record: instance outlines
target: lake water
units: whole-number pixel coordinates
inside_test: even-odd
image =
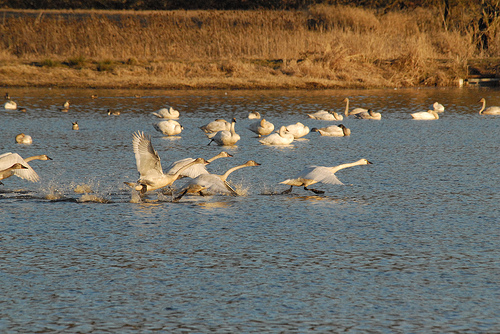
[[[5,179],[0,187],[0,331],[4,333],[177,332],[352,332],[402,333],[415,332],[500,332],[500,194],[500,116],[479,116],[479,97],[485,97],[489,105],[500,105],[498,88],[447,89],[304,91],[163,91],[8,89],[11,97],[28,112],[2,111],[0,115],[2,152],[16,152],[25,157],[46,153],[54,160],[30,162],[42,180],[36,184],[14,177]],[[251,159],[262,165],[236,171],[228,178],[244,196],[187,196],[175,204],[170,196],[157,191],[140,200],[123,182],[134,182],[138,178],[132,146],[132,133],[139,130],[149,133],[165,169],[171,161],[189,157],[209,158],[225,149],[233,158],[219,159],[206,167],[217,174]],[[257,110],[277,127],[300,122],[311,127],[342,123],[352,130],[352,136],[343,138],[321,137],[314,132],[286,147],[263,146],[248,129],[248,112]],[[341,170],[336,175],[345,185],[313,185],[323,196],[296,187],[291,194],[278,194],[289,187],[278,183],[293,176],[307,165],[334,166],[365,158],[374,164]],[[323,109],[343,111],[347,95],[353,106],[370,107],[383,114],[381,121],[348,119],[338,123],[308,119],[307,114]],[[212,146],[199,127],[217,118],[237,118],[236,131],[242,136],[236,147]],[[152,112],[169,104],[179,110],[184,131],[179,137],[167,138],[154,130]],[[409,113],[425,110],[437,100],[447,108],[437,121],[414,121]],[[33,137],[33,145],[16,144],[13,137],[22,131]],[[67,114],[57,110],[67,98],[72,104]],[[107,116],[108,108],[122,112],[120,116]],[[72,131],[71,122],[79,121],[80,131]],[[183,179],[173,184],[182,187]]]

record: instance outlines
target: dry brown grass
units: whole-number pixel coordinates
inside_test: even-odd
[[[449,29],[445,30],[439,22],[439,12],[428,9],[421,9],[411,12],[393,12],[383,15],[367,9],[318,5],[304,11],[178,11],[152,12],[53,11],[35,12],[5,12],[0,18],[0,85],[40,85],[112,87],[217,88],[288,88],[391,87],[425,85],[450,85],[459,77],[464,77],[468,59],[478,56],[474,43],[473,32],[467,22],[471,16],[464,10],[452,18]],[[495,36],[488,56],[497,56],[500,51],[500,40]]]

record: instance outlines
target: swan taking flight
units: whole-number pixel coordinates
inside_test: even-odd
[[[23,159],[19,154],[15,153],[8,152],[0,155],[0,170],[3,170],[4,172],[2,178],[3,179],[7,178],[13,175],[32,182],[36,182],[39,181],[39,176],[28,163],[29,162],[35,160],[53,160],[46,155],[39,155],[30,157]],[[19,163],[26,168],[18,169],[13,169],[7,172],[4,171],[11,167],[17,163]]]
[[[293,124],[286,126],[286,128],[287,132],[292,134],[294,137],[294,139],[298,139],[308,134],[310,131],[309,127],[306,126],[300,122],[295,123],[297,124]]]
[[[209,194],[219,193],[223,194],[227,194],[235,196],[240,196],[228,183],[226,178],[233,172],[244,167],[257,166],[261,165],[251,159],[244,164],[233,167],[226,171],[223,175],[209,174],[202,174],[191,180],[180,190],[174,201],[178,201],[186,194],[198,194],[203,196]]]
[[[248,129],[255,133],[260,137],[261,136],[266,136],[270,134],[274,129],[274,124],[264,119],[261,120],[253,123],[249,125]]]
[[[356,119],[365,119],[380,120],[381,118],[381,113],[372,112],[374,111],[372,109],[368,109],[368,111],[366,112],[361,112],[354,115]]]
[[[158,131],[162,133],[167,136],[173,136],[181,133],[184,128],[177,121],[170,119],[169,120],[161,121],[155,124],[153,124],[153,127]]]
[[[194,178],[202,174],[207,174],[209,173],[206,168],[205,164],[196,164],[182,171],[179,178],[187,177]],[[174,162],[170,164],[167,168],[169,174],[174,174],[181,168],[196,160],[193,158],[186,158]],[[232,157],[232,155],[224,151],[211,158],[206,160],[209,164],[219,158]]]
[[[214,136],[209,136],[211,139],[208,145],[209,145],[213,142],[214,142],[221,146],[229,146],[234,145],[240,140],[240,136],[235,132],[235,128],[236,120],[237,119],[233,118],[231,124],[230,130],[229,131],[225,130],[219,131],[212,135]]]
[[[179,111],[171,107],[167,108],[162,108],[157,111],[152,113],[154,115],[160,118],[173,119],[178,119],[180,115]]]
[[[159,155],[153,147],[150,137],[145,135],[143,132],[137,132],[133,134],[133,149],[135,154],[137,169],[140,174],[140,176],[136,184],[130,183],[125,183],[128,185],[139,191],[143,194],[147,192],[165,187],[170,185],[179,178],[181,172],[195,164],[207,164],[209,163],[202,158],[198,158],[182,167],[176,172],[171,174],[167,173],[163,173]]]
[[[486,105],[486,101],[485,98],[482,98],[478,101],[483,104],[482,105],[481,110],[480,108],[479,114],[492,115],[500,115],[500,107],[496,106],[492,106],[485,109]]]
[[[280,183],[290,185],[290,189],[283,192],[284,194],[292,192],[293,186],[303,186],[305,190],[310,190],[317,194],[321,194],[325,192],[323,191],[309,188],[307,187],[311,185],[320,182],[326,184],[342,184],[335,175],[336,172],[342,169],[360,165],[373,164],[366,159],[362,159],[355,162],[351,163],[342,164],[334,167],[312,166],[307,167],[296,175],[293,179],[288,179]]]
[[[285,126],[281,126],[279,131],[276,133],[271,134],[268,136],[259,140],[259,142],[265,145],[287,145],[291,144],[294,140],[295,139],[293,134],[289,133],[286,127]]]
[[[428,110],[427,112],[422,112],[412,113],[411,115],[413,119],[418,120],[435,120],[439,119],[439,116],[436,111],[432,110]]]
[[[223,119],[217,119],[213,121],[200,127],[204,132],[208,134],[215,133],[219,131],[225,130],[229,131],[231,127],[231,123]]]
[[[16,135],[15,139],[17,143],[29,145],[33,143],[32,137],[23,133],[19,133],[21,134]]]
[[[332,125],[327,127],[319,128],[313,128],[312,127],[311,132],[319,132],[321,136],[333,136],[337,137],[350,136],[351,132],[351,130],[346,127],[342,124],[337,125]]]
[[[309,117],[313,119],[320,120],[330,121],[343,120],[343,116],[335,112],[331,112],[331,113],[325,110],[321,110],[317,112],[312,114],[308,114]]]

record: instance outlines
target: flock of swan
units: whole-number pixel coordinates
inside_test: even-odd
[[[136,182],[124,182],[142,196],[149,192],[172,186],[175,181],[184,178],[188,180],[178,191],[171,191],[174,201],[178,201],[188,194],[204,195],[223,194],[236,196],[240,195],[227,180],[230,174],[241,168],[259,166],[257,162],[250,160],[243,164],[231,168],[221,175],[210,173],[205,166],[220,158],[232,157],[229,153],[223,151],[209,159],[199,158],[187,158],[171,163],[165,171],[162,167],[160,156],[153,146],[150,136],[137,130],[132,137],[132,145],[139,177]],[[257,120],[247,128],[256,134],[260,143],[266,145],[287,145],[311,132],[317,132],[322,136],[349,136],[352,132],[342,124],[310,129],[300,122],[280,127],[276,131],[274,124],[266,120],[257,112],[250,112],[247,119]],[[354,162],[331,167],[325,166],[307,166],[293,177],[279,183],[291,186],[283,194],[290,193],[294,187],[301,187],[316,194],[321,194],[325,192],[308,187],[316,183],[331,184],[342,184],[334,174],[338,171],[350,167],[373,164],[365,158]],[[52,160],[46,155],[34,156],[24,159],[17,153],[8,152],[0,155],[0,181],[13,175],[29,181],[37,182],[40,178],[28,163],[34,160]],[[217,119],[200,127],[207,137],[208,145],[214,143],[221,146],[233,146],[241,139],[235,128],[237,119],[233,118],[230,123],[223,119]],[[358,108],[349,110],[349,99],[345,98],[345,116],[338,113],[321,110],[307,116],[312,119],[330,121],[340,121],[350,116],[356,119],[380,120],[382,115],[370,109]],[[152,125],[156,130],[167,136],[178,136],[184,129],[178,121],[181,113],[170,106],[151,113],[162,120]],[[438,113],[444,112],[444,107],[436,101],[427,112],[411,113],[412,118],[416,120],[434,120],[439,119]],[[483,104],[478,114],[491,115],[500,115],[500,107],[486,107],[486,102],[483,97],[479,102]],[[16,143],[30,145],[33,141],[29,135],[21,133],[16,136]],[[4,110],[18,110],[17,104],[6,93]],[[66,113],[70,107],[70,102],[66,101],[59,110]],[[73,121],[72,130],[79,130],[78,123]],[[108,109],[108,115],[118,116],[120,112],[113,112]]]

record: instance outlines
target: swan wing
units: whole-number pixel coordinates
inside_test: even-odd
[[[194,164],[181,172],[180,175],[182,177],[196,178],[198,176],[202,174],[208,174],[205,164]],[[174,162],[168,166],[167,170],[168,170],[167,174],[176,174],[181,168],[196,160],[192,158],[186,158]]]
[[[153,147],[151,141],[150,136],[145,135],[143,132],[138,132],[133,134],[133,149],[135,154],[137,169],[141,176],[142,177],[147,175],[152,177],[164,175],[163,174],[159,155]]]
[[[33,169],[19,154],[15,153],[9,153],[11,152],[0,155],[0,170],[4,170],[10,167],[16,163],[20,163],[28,169],[16,169],[12,170],[12,174],[23,179],[33,182],[39,181],[39,177],[37,173]]]

